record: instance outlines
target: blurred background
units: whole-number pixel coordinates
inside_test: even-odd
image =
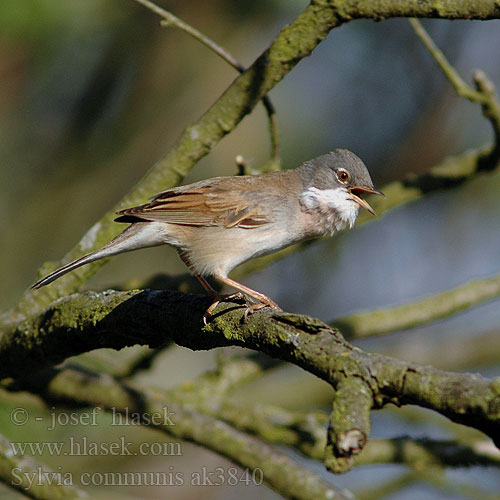
[[[184,32],[159,26],[159,18],[131,0],[74,0],[70,2],[5,0],[0,3],[0,191],[1,309],[12,306],[36,279],[38,267],[46,260],[57,260],[78,242],[85,231],[128,192],[173,143],[185,127],[197,120],[237,75],[232,68]],[[283,165],[288,168],[338,147],[350,148],[365,161],[378,188],[411,172],[424,172],[447,156],[489,144],[494,136],[479,107],[459,98],[404,18],[380,22],[356,21],[334,30],[309,58],[304,59],[270,94],[279,118]],[[457,189],[434,194],[397,209],[362,227],[317,244],[242,280],[272,297],[285,309],[315,316],[327,321],[353,312],[398,304],[500,272],[500,177],[483,176]],[[411,331],[358,343],[362,348],[454,370],[473,370],[488,376],[500,376],[498,335],[500,319],[499,302],[491,302],[461,315]],[[308,5],[306,1],[263,0],[157,1],[222,45],[245,66],[251,64],[285,24],[290,22]],[[475,69],[483,69],[500,89],[500,22],[427,21],[423,24],[467,83]],[[185,182],[236,172],[234,157],[241,153],[252,168],[267,160],[270,151],[267,118],[260,106],[194,168]],[[295,367],[284,367],[248,389],[244,397],[292,408],[330,408],[331,389]],[[117,257],[89,282],[89,288],[106,287],[160,273],[182,273],[186,270],[171,249],[156,248]],[[388,409],[373,416],[373,438],[407,434],[417,437],[452,438],[460,431],[429,411]],[[144,380],[154,385],[174,385],[214,365],[214,353],[194,353],[175,347],[161,357]],[[178,487],[168,489],[105,488],[106,498],[234,498],[235,488],[194,489]],[[224,462],[214,455],[185,444],[182,457],[134,461],[135,468],[190,470]],[[404,468],[397,466],[361,467],[341,477],[325,476],[337,484],[359,492],[397,476]],[[475,484],[492,495],[500,490],[497,471],[476,468],[447,472],[444,477],[456,483]],[[458,488],[455,492],[423,481],[385,498],[474,498]],[[65,462],[65,468],[131,469],[126,461],[83,463],[82,458]],[[0,432],[15,440],[18,429],[11,429],[6,420],[12,404],[0,396],[3,414]],[[256,489],[242,487],[237,494],[242,498],[256,498]],[[273,499],[279,496],[262,486],[258,497]],[[134,431],[138,440],[154,437],[147,429]],[[55,469],[60,463],[60,457],[43,457]],[[0,488],[4,498],[20,498],[19,494]],[[320,473],[322,464],[311,464]]]

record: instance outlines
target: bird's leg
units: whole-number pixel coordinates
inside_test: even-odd
[[[204,314],[203,319],[205,324],[213,311],[220,302],[226,300],[236,298],[240,300],[244,300],[243,293],[239,292],[228,294],[221,294],[215,290],[203,276],[196,271],[189,258],[184,251],[178,250],[179,257],[183,261],[200,283],[212,300],[212,303]]]
[[[178,254],[181,259],[189,269],[192,273],[199,281],[202,286],[208,295],[213,298],[220,296],[218,293],[202,275],[197,272],[190,260],[187,254],[184,250],[177,249]]]
[[[282,311],[282,309],[270,298],[264,294],[248,287],[225,276],[217,275],[216,273],[215,278],[221,282],[236,289],[245,294],[257,300],[257,303],[248,304],[244,316],[245,320],[248,315],[264,307],[270,307],[278,311]],[[210,315],[217,304],[212,304],[207,310],[206,314]]]

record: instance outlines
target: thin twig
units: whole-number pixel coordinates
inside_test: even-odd
[[[50,500],[54,499],[63,500],[91,500],[91,496],[74,486],[73,473],[63,471],[59,468],[57,473],[28,455],[18,454],[7,438],[0,434],[0,482],[20,492],[27,497],[36,500]]]
[[[473,78],[476,88],[485,98],[485,102],[481,103],[483,114],[491,122],[495,135],[495,152],[497,160],[500,156],[500,103],[496,94],[494,86],[483,71],[479,70],[474,72]]]
[[[415,32],[426,47],[452,85],[460,96],[464,97],[474,102],[484,102],[484,96],[479,92],[471,88],[461,77],[458,73],[448,61],[441,50],[436,45],[419,20],[414,18],[408,19]]]
[[[136,1],[165,19],[160,24],[165,27],[173,26],[185,32],[200,42],[219,56],[241,74],[247,69],[235,59],[230,53],[204,34],[170,12],[147,0],[136,0]],[[262,100],[269,119],[269,126],[271,145],[271,169],[276,170],[280,169],[280,152],[278,126],[275,109],[269,97],[265,95]]]
[[[354,314],[332,321],[334,325],[340,327],[348,339],[382,335],[394,332],[417,327],[452,315],[500,296],[500,275],[480,280],[474,280],[464,285],[425,298],[387,309],[382,309]]]
[[[494,130],[495,136],[495,148],[494,152],[496,156],[500,156],[500,104],[494,90],[493,84],[483,71],[476,71],[473,76],[476,89],[474,89],[465,82],[449,62],[441,50],[435,44],[419,20],[414,18],[408,19],[415,32],[428,50],[456,91],[458,95],[471,101],[481,104],[485,116],[490,122]]]
[[[380,439],[370,440],[360,455],[356,459],[356,465],[380,464],[385,463],[400,464],[415,468],[430,467],[446,467],[450,468],[467,467],[476,465],[500,467],[500,451],[488,440],[478,440],[466,444],[451,440],[435,440],[424,438],[414,438],[405,436],[389,439]]]
[[[414,471],[411,471],[404,474],[399,475],[386,481],[376,485],[370,484],[370,487],[365,487],[357,492],[356,493],[360,500],[383,500],[396,493],[398,493],[407,488],[421,477]]]

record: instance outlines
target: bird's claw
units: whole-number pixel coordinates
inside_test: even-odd
[[[248,320],[248,316],[252,314],[257,311],[266,307],[269,307],[279,312],[283,312],[283,311],[275,302],[271,301],[269,303],[265,302],[260,302],[249,304],[247,304],[247,306],[243,316],[243,320],[246,322]]]
[[[248,303],[244,295],[240,292],[228,294],[215,296],[212,303],[205,312],[203,316],[203,322],[205,326],[207,325],[213,315],[213,312],[220,302],[228,300],[232,300],[236,299],[240,301],[245,299],[245,306],[246,308],[243,317],[244,322],[248,321],[248,316],[261,309],[269,307],[279,312],[284,312],[275,302],[270,299],[265,302]]]
[[[246,303],[246,299],[244,295],[240,292],[235,292],[228,294],[218,294],[213,297],[214,300],[205,312],[203,316],[203,322],[205,326],[209,323],[208,322],[213,315],[213,312],[220,302],[226,301],[230,301],[234,300],[243,301]]]

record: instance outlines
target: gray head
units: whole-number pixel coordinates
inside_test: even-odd
[[[317,188],[322,189],[337,187],[365,187],[373,189],[373,184],[369,173],[365,165],[360,158],[350,151],[343,149],[337,149],[337,150],[327,153],[305,163],[311,169],[313,186]]]
[[[374,188],[369,172],[361,159],[351,152],[344,149],[338,149],[304,163],[301,168],[304,185],[304,190],[301,198],[301,202],[305,209],[331,213],[340,220],[339,227],[343,224],[353,225],[360,206],[373,214],[373,209],[361,196],[365,193],[383,194]]]

